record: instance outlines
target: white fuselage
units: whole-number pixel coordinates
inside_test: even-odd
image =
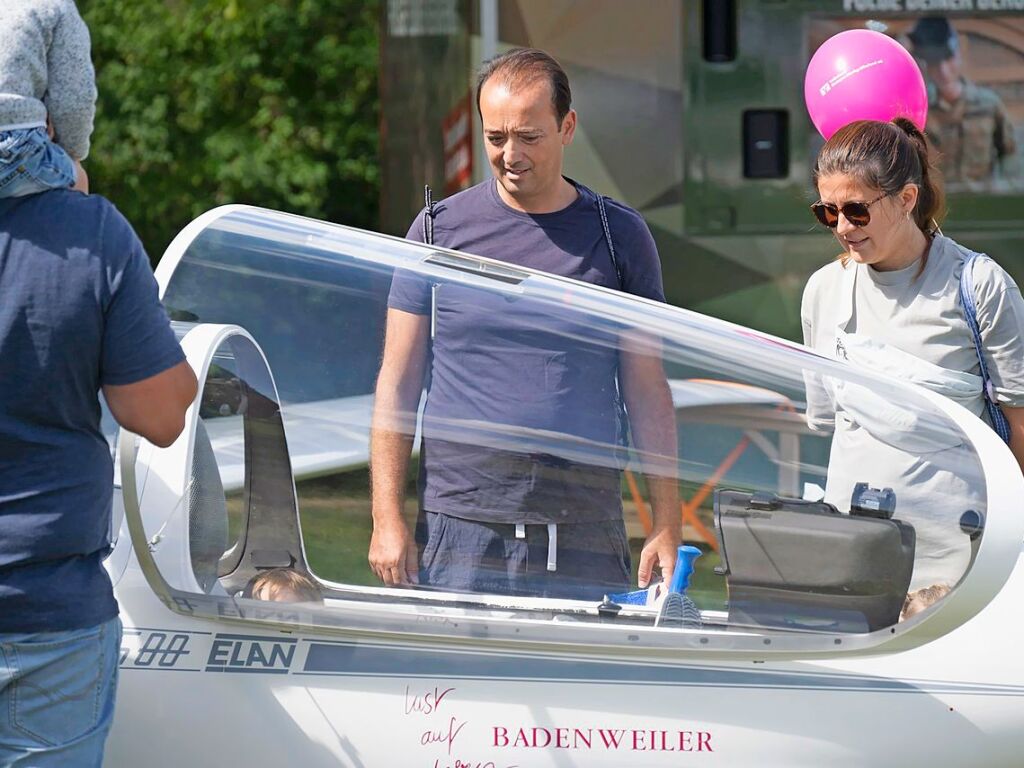
[[[1024,664],[1016,646],[1023,627],[1018,606],[1024,598],[1024,569],[1019,565],[1001,593],[977,616],[949,634],[907,652],[841,660],[643,663],[577,648],[540,655],[504,650],[482,639],[444,643],[295,632],[257,630],[227,621],[193,620],[168,610],[154,595],[132,556],[116,587],[125,629],[116,716],[107,754],[108,766],[233,764],[251,766],[496,766],[767,766],[1019,766],[1024,737]]]

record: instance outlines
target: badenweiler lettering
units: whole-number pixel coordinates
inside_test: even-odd
[[[544,749],[626,751],[639,752],[714,752],[711,733],[707,731],[693,730],[625,729],[548,727],[526,727],[512,728],[501,726],[492,726],[492,746],[496,748],[523,748]]]

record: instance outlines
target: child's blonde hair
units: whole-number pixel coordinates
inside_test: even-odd
[[[945,584],[936,584],[911,592],[907,594],[900,616],[900,622],[908,619],[935,603],[950,592],[950,587]]]
[[[322,602],[322,597],[319,587],[311,577],[292,568],[281,567],[263,571],[254,576],[247,585],[242,595],[261,600],[287,602]]]

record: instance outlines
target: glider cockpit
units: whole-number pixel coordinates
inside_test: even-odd
[[[341,631],[412,638],[484,638],[498,642],[714,655],[837,654],[917,645],[954,628],[981,609],[1006,579],[1016,559],[1011,521],[996,512],[1012,503],[999,479],[1006,459],[987,427],[962,409],[912,385],[820,357],[805,348],[676,308],[485,259],[270,211],[234,206],[206,213],[179,236],[157,270],[164,300],[202,385],[181,439],[164,450],[122,433],[121,474],[128,524],[137,557],[150,585],[170,609],[190,615],[326,633]],[[414,444],[404,512],[412,531],[420,503],[415,474],[424,438],[456,449],[488,482],[486,467],[533,478],[536,504],[557,505],[585,485],[612,481],[634,563],[652,522],[649,479],[669,477],[679,490],[684,537],[701,551],[687,594],[699,611],[699,621],[658,625],[658,606],[620,600],[599,585],[575,584],[570,596],[447,590],[423,584],[383,587],[366,565],[370,530],[370,434],[382,418]],[[429,375],[408,410],[382,414],[374,399],[395,275],[425,288],[432,343],[454,344],[469,367],[486,365],[495,344],[522,357],[522,371],[540,371],[564,399],[534,404],[513,381],[502,391],[477,391],[467,378],[459,418],[432,413]],[[572,403],[581,387],[613,387],[624,354],[654,362],[663,371],[673,402],[678,440],[675,453],[643,451],[619,412],[598,412]],[[297,572],[315,581],[323,602],[267,603],[241,596],[253,577],[275,567]],[[858,467],[833,462],[837,405],[857,414],[878,445],[878,461]],[[928,459],[926,471],[944,482],[942,496],[895,482],[888,467],[908,452]],[[918,619],[899,621],[906,594],[938,583],[950,591]],[[453,308],[475,313],[474,333],[443,340]],[[581,370],[594,378],[574,382]]]

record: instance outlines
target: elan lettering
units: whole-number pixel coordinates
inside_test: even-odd
[[[278,641],[260,637],[221,634],[214,637],[206,665],[206,672],[240,672],[282,674],[287,674],[294,659],[297,645],[295,640]]]

